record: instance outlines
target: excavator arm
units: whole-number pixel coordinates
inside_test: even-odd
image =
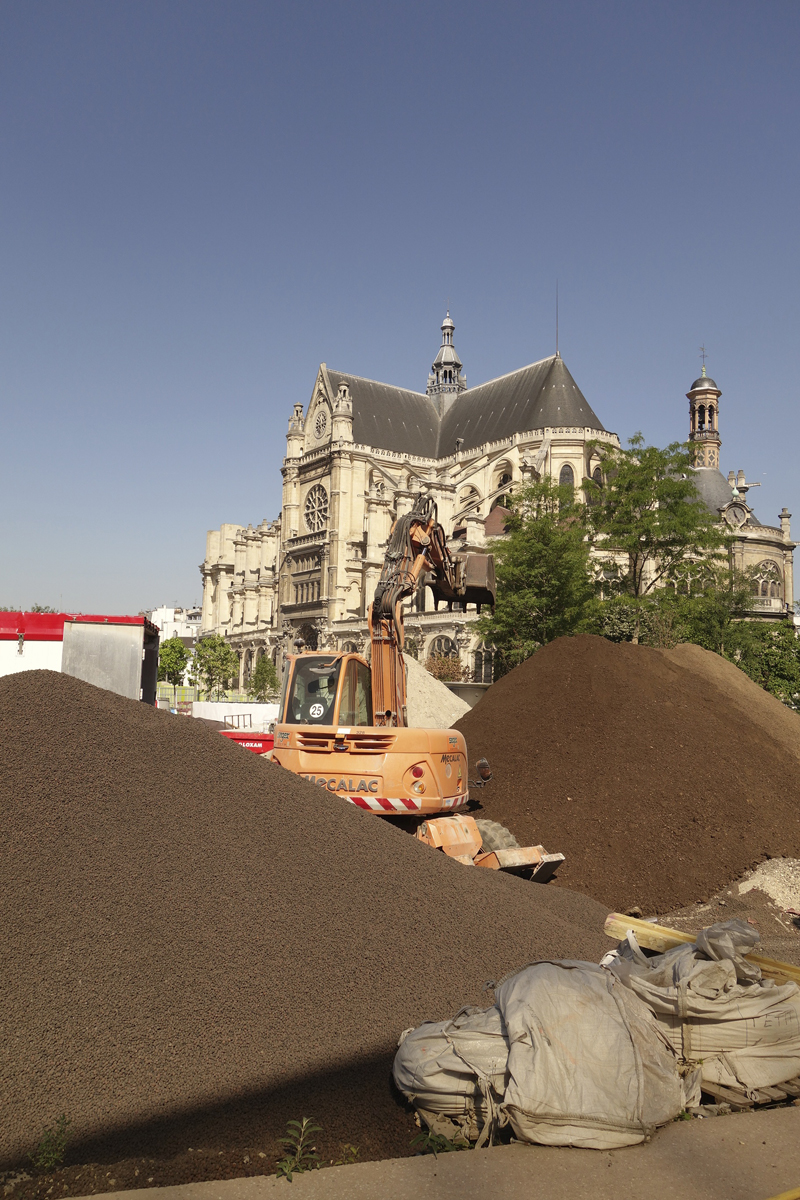
[[[479,610],[484,602],[494,607],[496,591],[492,556],[475,554],[452,556],[447,546],[445,531],[438,522],[436,505],[430,496],[418,496],[411,511],[396,519],[391,531],[382,571],[369,612],[371,655],[373,722],[375,726],[407,726],[405,672],[402,653],[404,643],[403,602],[414,593],[424,575],[433,574],[431,583],[436,603],[443,599],[449,603],[476,604]]]

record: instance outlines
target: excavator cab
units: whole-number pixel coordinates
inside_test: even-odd
[[[285,725],[334,726],[363,726],[372,724],[371,674],[368,664],[360,657],[350,654],[318,654],[309,652],[289,658],[286,667],[278,723]]]

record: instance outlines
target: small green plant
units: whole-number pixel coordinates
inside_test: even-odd
[[[437,1158],[439,1153],[443,1153],[470,1149],[470,1144],[466,1142],[452,1140],[441,1134],[434,1133],[430,1131],[424,1131],[412,1138],[411,1145],[418,1148],[418,1153],[424,1154],[431,1153]]]
[[[358,1147],[348,1143],[341,1144],[340,1157],[332,1165],[352,1165],[358,1160],[360,1151]]]
[[[322,1127],[314,1123],[313,1118],[304,1117],[302,1121],[290,1120],[287,1124],[287,1135],[278,1139],[287,1149],[287,1155],[276,1163],[276,1175],[292,1181],[293,1174],[319,1168],[319,1157],[314,1146],[310,1144],[314,1134],[322,1132]]]
[[[43,1173],[48,1173],[58,1168],[63,1161],[69,1136],[69,1128],[72,1122],[63,1113],[57,1120],[54,1127],[46,1127],[42,1136],[34,1152],[28,1156],[30,1161],[37,1170]]]

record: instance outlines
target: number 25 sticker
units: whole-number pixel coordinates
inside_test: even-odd
[[[316,703],[311,706],[310,711],[310,716],[315,719],[320,717],[323,715],[324,709],[323,705],[319,703]]]

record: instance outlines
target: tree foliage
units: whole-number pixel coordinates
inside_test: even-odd
[[[670,648],[682,642],[689,642],[714,652],[739,666],[754,682],[792,707],[800,707],[800,645],[793,624],[787,621],[774,622],[749,618],[750,586],[749,575],[718,568],[705,576],[702,584],[682,594],[661,589],[644,597],[620,595],[601,603],[585,628],[617,642],[630,641],[661,648]]]
[[[589,547],[580,506],[574,505],[572,489],[546,479],[517,491],[506,521],[507,537],[490,542],[489,549],[494,555],[498,590],[496,610],[492,616],[483,615],[475,626],[486,644],[495,646],[495,674],[502,674],[526,659],[542,644],[578,630],[589,614],[594,600],[594,588],[589,575]]]
[[[625,593],[616,595],[599,604],[586,629],[618,642],[631,641],[667,649],[681,642],[692,642],[722,655],[734,644],[736,623],[746,616],[750,592],[749,577],[717,565],[693,564],[697,569],[693,572],[684,572],[684,590],[661,588],[640,598]]]
[[[239,663],[238,656],[221,635],[215,634],[198,641],[194,653],[191,669],[191,680],[209,693],[215,692],[218,698],[223,690],[231,687],[234,680],[238,681]]]
[[[190,657],[190,653],[178,635],[176,635],[160,644],[159,651],[158,680],[168,682],[175,688],[183,683],[184,676]]]
[[[790,707],[800,707],[800,645],[793,624],[788,622],[742,621],[735,626],[734,634],[724,656],[736,663],[750,678]]]
[[[9,612],[27,612],[37,614],[53,614],[60,610],[47,605],[34,604],[30,609],[24,609],[17,606],[0,606],[0,611]]]
[[[425,663],[426,670],[435,678],[443,682],[461,682],[470,676],[468,668],[463,667],[458,656],[451,656],[438,653],[429,656]]]
[[[274,663],[268,655],[264,654],[260,657],[247,685],[248,694],[259,701],[264,702],[276,696],[280,689],[280,681]]]
[[[634,597],[643,597],[665,582],[676,569],[688,559],[716,556],[730,541],[698,495],[693,469],[693,457],[687,444],[673,443],[665,449],[645,445],[642,435],[638,433],[630,440],[627,450],[600,443],[592,443],[592,451],[603,460],[604,484],[587,478],[582,485],[588,501],[584,512],[594,542],[613,552],[621,552],[628,562],[620,577],[622,591]]]

